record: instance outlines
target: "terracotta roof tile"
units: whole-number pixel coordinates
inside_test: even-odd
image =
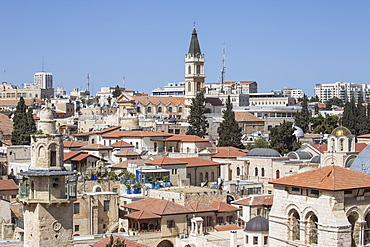
[[[9,179],[10,180],[0,180],[0,190],[18,190],[18,187],[13,180]]]
[[[112,147],[120,148],[125,147],[133,147],[135,146],[124,141],[121,140],[117,142],[110,145]]]
[[[174,134],[163,133],[165,132],[149,131],[119,131],[117,132],[112,133],[108,134],[102,136],[105,138],[112,138],[129,137],[169,137],[173,135]]]
[[[11,119],[7,116],[3,114],[0,113],[0,129],[3,133],[3,135],[11,135],[13,130],[13,123]]]
[[[263,122],[265,121],[255,116],[249,112],[241,112],[237,111],[236,113],[235,111],[235,120],[238,122]]]
[[[65,161],[70,159],[75,156],[79,155],[79,154],[83,152],[79,151],[72,151],[70,152],[64,152],[63,155],[63,160]]]
[[[166,139],[167,140],[173,141],[190,142],[209,142],[208,140],[201,138],[195,135],[192,135],[180,134],[178,135],[174,135]]]
[[[65,148],[79,148],[84,146],[84,145],[78,142],[70,141],[63,141],[63,144]]]
[[[119,239],[120,241],[124,241],[126,247],[148,247],[145,245],[143,245],[127,239],[120,236],[114,235],[113,234],[114,243]],[[93,247],[106,247],[107,243],[108,245],[110,241],[110,236],[100,240],[93,244],[90,245]]]
[[[125,215],[125,217],[136,219],[150,219],[161,218],[161,216],[157,215],[154,214],[149,212],[140,210],[141,211],[138,211],[128,214]]]
[[[120,129],[120,126],[115,126],[111,127],[98,131],[85,132],[83,133],[73,134],[73,136],[85,136],[93,134],[105,134],[111,131],[114,131]]]
[[[124,150],[119,152],[114,155],[116,156],[140,156],[140,154],[130,149],[126,149]]]
[[[184,97],[174,97],[156,96],[133,96],[132,98],[137,102],[139,102],[144,105],[151,103],[155,105],[162,103],[162,104],[166,105],[170,103],[175,104],[173,105],[184,104]]]
[[[229,224],[231,225],[226,225],[216,226],[213,228],[217,231],[224,231],[237,230],[241,230],[242,228],[234,224]]]
[[[271,206],[273,202],[273,195],[254,195],[234,201],[231,203],[234,204],[248,206]]]
[[[364,135],[359,135],[358,138],[370,138],[370,134],[366,134]]]
[[[241,149],[240,149],[233,147],[219,147],[215,150],[217,153],[211,157],[214,158],[234,158],[242,156],[246,156],[248,154]]]
[[[170,201],[153,198],[148,197],[122,206],[130,209],[147,211],[158,215],[162,215],[181,214],[189,213],[192,212],[179,204]]]
[[[157,159],[144,163],[150,165],[172,165],[183,164],[187,164],[187,162],[175,159],[168,157],[162,157]]]
[[[255,82],[257,81],[227,81],[229,82],[224,82],[224,84],[233,84],[237,83],[244,84],[250,84]]]
[[[269,183],[287,185],[301,187],[335,191],[351,189],[362,188],[370,188],[370,175],[338,166],[325,166],[316,169],[304,172],[298,174],[292,175],[269,181]]]
[[[194,201],[192,202],[187,205],[186,204],[186,208],[193,212],[204,212],[217,211],[216,209],[201,203],[196,201]]]
[[[100,144],[91,144],[89,145],[84,146],[80,149],[83,150],[110,150],[114,148],[110,147]]]
[[[233,206],[221,201],[216,201],[211,204],[210,203],[210,207],[212,207],[216,209],[217,209],[218,212],[222,212],[235,211],[239,211],[240,209],[234,206]]]
[[[177,160],[188,163],[187,164],[186,167],[191,167],[208,166],[221,165],[222,163],[217,162],[210,160],[208,160],[196,157],[192,157],[194,158],[177,158]]]

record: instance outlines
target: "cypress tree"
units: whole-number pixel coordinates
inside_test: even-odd
[[[13,129],[12,136],[11,140],[13,145],[29,145],[30,143],[30,135],[36,132],[36,126],[34,120],[32,116],[32,108],[30,108],[27,112],[27,107],[23,98],[24,97],[21,97],[17,105],[16,110],[14,113],[13,122]]]
[[[356,125],[357,109],[353,98],[352,100],[346,103],[344,107],[343,115],[342,120],[342,124],[343,126],[348,128],[351,132],[351,133],[356,135]]]
[[[362,98],[360,97],[359,96],[358,100],[356,112],[357,112],[356,121],[356,133],[357,135],[361,135],[368,134],[368,125],[366,113],[366,108],[363,104]]]
[[[308,107],[308,99],[306,95],[304,95],[301,106],[302,106],[302,108],[300,112],[297,112],[295,119],[295,125],[299,127],[303,130],[304,133],[307,133],[309,130],[309,121],[310,119]]]
[[[115,88],[115,89],[112,93],[113,98],[117,98],[116,99],[121,95],[121,90],[119,86],[117,85]]]
[[[207,135],[207,129],[209,126],[209,124],[206,119],[205,113],[207,112],[207,108],[205,107],[205,103],[204,90],[201,90],[201,91],[197,93],[196,97],[192,99],[192,103],[190,106],[190,113],[187,119],[190,125],[187,130],[186,134],[189,135],[196,135],[202,138],[206,135]]]
[[[297,149],[301,146],[300,145],[299,141],[298,143],[295,136],[293,135],[294,131],[293,127],[291,122],[287,122],[284,120],[281,124],[272,128],[271,128],[269,137],[270,141],[271,148],[275,149],[277,151],[282,154],[285,154],[289,152]]]
[[[217,131],[219,136],[219,139],[218,146],[231,146],[239,148],[244,148],[244,146],[241,141],[242,135],[241,131],[242,129],[243,128],[239,127],[238,123],[235,119],[235,113],[234,113],[232,104],[230,100],[230,96],[228,96],[226,103],[226,108],[223,112],[223,120],[220,125],[220,126]]]

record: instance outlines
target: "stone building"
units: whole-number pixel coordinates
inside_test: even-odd
[[[23,182],[20,187],[19,201],[24,205],[24,246],[73,246],[72,229],[73,225],[72,221],[73,213],[73,202],[76,197],[76,179],[72,175],[76,173],[72,171],[66,171],[63,165],[63,154],[62,135],[56,134],[55,122],[53,119],[53,114],[50,108],[46,107],[40,112],[40,120],[38,124],[38,129],[43,129],[43,134],[35,135],[31,140],[31,165],[29,170],[18,174],[24,177]]]

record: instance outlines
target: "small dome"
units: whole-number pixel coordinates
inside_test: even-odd
[[[257,216],[253,218],[246,223],[244,231],[255,232],[265,232],[269,231],[269,224],[268,220],[263,217],[259,216]]]
[[[287,154],[287,156],[289,159],[298,160],[308,160],[312,158],[312,155],[310,153],[303,151],[297,151],[295,152],[291,152]]]
[[[341,126],[336,128],[332,131],[331,135],[334,135],[338,137],[341,136],[345,136],[352,135],[349,129],[343,126]]]
[[[259,157],[281,157],[281,156],[276,150],[267,148],[254,148],[249,151],[246,156]]]
[[[54,117],[53,114],[52,110],[48,107],[46,107],[40,111],[40,120],[53,120]]]
[[[320,164],[321,160],[321,156],[319,155],[312,157],[312,160],[311,158],[310,163],[315,163]]]
[[[297,126],[293,126],[294,130],[295,128],[293,135],[295,135],[297,137],[304,137],[304,133],[302,129],[301,128]]]

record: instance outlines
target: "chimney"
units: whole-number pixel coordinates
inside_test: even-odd
[[[231,231],[230,232],[230,247],[237,247],[237,231],[233,230]]]

